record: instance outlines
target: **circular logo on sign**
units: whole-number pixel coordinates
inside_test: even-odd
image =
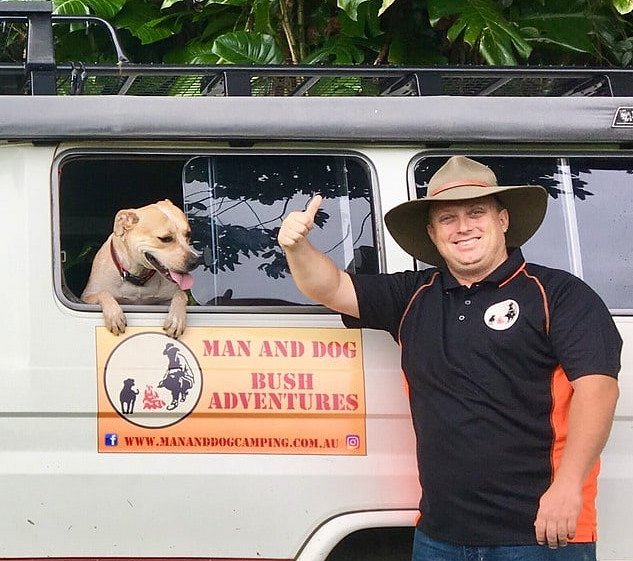
[[[484,314],[484,321],[487,326],[495,330],[505,330],[511,327],[517,320],[519,316],[519,306],[516,301],[511,299],[494,304],[487,309]]]
[[[120,416],[132,424],[148,428],[159,428],[173,425],[187,416],[195,407],[200,397],[202,389],[202,373],[195,356],[186,345],[163,334],[150,332],[134,335],[126,339],[115,348],[107,359],[104,371],[104,383],[107,396],[112,406]]]

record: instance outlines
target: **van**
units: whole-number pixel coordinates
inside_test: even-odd
[[[1,294],[3,323],[0,368],[3,402],[0,418],[0,558],[197,559],[329,561],[408,560],[420,496],[410,415],[395,342],[385,332],[345,329],[339,316],[306,300],[294,286],[275,236],[283,216],[304,206],[317,191],[325,200],[310,239],[348,272],[392,272],[426,266],[403,252],[385,230],[383,216],[393,206],[424,194],[429,178],[450,155],[467,154],[493,167],[502,185],[541,184],[551,195],[545,223],[524,248],[527,259],[567,270],[586,280],[605,300],[625,341],[618,408],[599,479],[599,560],[633,561],[633,350],[633,182],[633,72],[615,69],[246,67],[135,65],[121,57],[118,65],[57,64],[52,54],[51,25],[68,23],[45,2],[2,2],[0,18],[29,30],[30,43],[23,63],[0,63],[0,221],[3,225]],[[95,252],[111,233],[115,212],[168,198],[186,212],[201,259],[190,294],[185,335],[173,340],[162,331],[166,305],[124,305],[129,327],[118,337],[105,330],[101,310],[80,300]],[[190,384],[173,406],[163,379],[169,370],[168,351],[173,348],[187,365]]]

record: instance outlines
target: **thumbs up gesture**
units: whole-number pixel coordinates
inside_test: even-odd
[[[278,241],[281,247],[286,251],[294,249],[306,241],[306,236],[313,227],[316,214],[320,207],[323,199],[322,195],[315,195],[309,202],[304,211],[294,211],[288,214],[283,221],[278,234]]]

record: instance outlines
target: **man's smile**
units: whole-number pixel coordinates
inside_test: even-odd
[[[455,245],[461,248],[466,248],[476,244],[480,239],[479,237],[472,237],[467,239],[459,240],[453,242]]]

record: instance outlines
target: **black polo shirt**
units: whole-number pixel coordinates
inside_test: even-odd
[[[596,373],[617,377],[620,367],[621,338],[603,301],[583,281],[564,271],[526,263],[519,248],[485,280],[469,287],[461,286],[447,270],[434,268],[421,271],[374,275],[352,275],[360,310],[360,321],[344,316],[345,325],[387,330],[401,346],[402,365],[409,387],[409,398],[417,441],[417,453],[422,490],[420,529],[435,539],[466,545],[518,545],[535,543],[534,522],[540,497],[549,486],[563,450],[572,379]],[[576,541],[595,541],[595,508],[597,465],[584,488],[584,507],[579,520]]]

